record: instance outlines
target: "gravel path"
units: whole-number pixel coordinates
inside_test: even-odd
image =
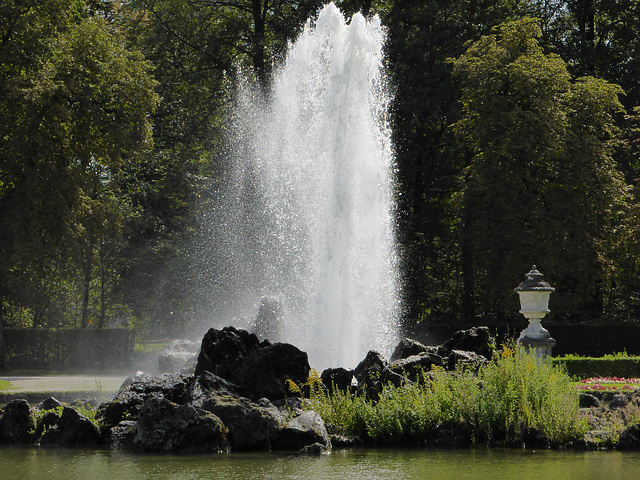
[[[0,393],[7,394],[11,394],[29,392],[91,392],[117,392],[126,377],[121,375],[60,375],[56,376],[0,376],[0,380],[6,380],[10,382],[9,387]]]

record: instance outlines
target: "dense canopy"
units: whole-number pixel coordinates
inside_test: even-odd
[[[405,288],[403,324],[408,328],[419,322],[513,321],[518,301],[511,291],[534,262],[554,284],[556,316],[574,320],[638,321],[640,310],[640,263],[638,199],[640,116],[640,0],[609,1],[471,0],[336,1],[345,14],[379,15],[387,30],[386,67],[394,89],[393,118],[399,210],[399,244]],[[99,327],[129,325],[150,336],[176,335],[188,328],[194,299],[189,277],[189,248],[202,198],[216,199],[208,187],[219,175],[224,123],[238,66],[250,72],[264,89],[288,45],[323,3],[315,0],[128,0],[0,0],[0,327]]]

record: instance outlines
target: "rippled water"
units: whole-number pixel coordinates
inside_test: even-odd
[[[0,476],[1,480],[110,479],[181,479],[360,479],[375,480],[414,479],[497,480],[501,479],[544,480],[577,480],[632,479],[640,476],[640,452],[573,452],[518,450],[362,450],[336,451],[320,457],[297,457],[289,455],[265,453],[178,456],[174,455],[137,455],[107,450],[50,449],[1,447],[0,452]]]

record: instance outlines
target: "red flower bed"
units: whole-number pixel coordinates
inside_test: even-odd
[[[586,379],[580,380],[579,384],[575,386],[580,390],[602,391],[613,390],[635,390],[635,388],[640,388],[640,378],[603,377],[593,377]]]

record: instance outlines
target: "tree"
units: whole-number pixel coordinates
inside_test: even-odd
[[[459,117],[458,93],[451,77],[452,66],[446,60],[463,54],[466,43],[490,31],[492,26],[520,17],[529,2],[509,1],[432,0],[428,1],[396,0],[382,14],[384,24],[388,26],[388,41],[386,49],[395,96],[393,108],[394,132],[398,170],[400,213],[400,241],[402,246],[405,278],[405,300],[409,321],[442,321],[460,317],[462,313],[462,273],[461,264],[459,228],[461,224],[455,206],[459,176],[468,159],[460,157],[449,127]]]
[[[2,5],[2,41],[0,52],[2,75],[0,111],[4,118],[0,133],[0,229],[1,233],[0,296],[5,304],[13,302],[43,315],[34,314],[33,323],[36,327],[45,323],[43,308],[48,304],[43,297],[54,298],[53,289],[62,290],[67,281],[83,286],[85,292],[93,274],[99,240],[118,232],[125,201],[118,188],[123,165],[135,162],[139,151],[149,144],[151,131],[149,117],[157,102],[150,66],[138,53],[125,48],[117,30],[104,19],[87,17],[87,2],[50,0],[42,2],[25,2],[12,6]],[[85,296],[81,309],[82,324],[86,327],[88,303]],[[34,297],[24,296],[31,290],[40,293]]]
[[[189,264],[193,262],[187,248],[195,229],[194,210],[206,190],[219,174],[217,161],[224,153],[224,128],[238,71],[259,80],[266,88],[270,73],[285,51],[288,43],[301,29],[302,24],[320,2],[314,1],[291,1],[135,0],[122,8],[122,24],[131,43],[155,65],[155,77],[158,81],[157,92],[163,99],[153,116],[155,149],[147,153],[147,161],[127,170],[127,190],[131,192],[132,206],[139,214],[126,224],[130,242],[123,254],[124,265],[119,290],[136,317],[151,326],[155,334],[179,335],[192,318],[194,286],[189,277]]]
[[[602,313],[602,291],[610,258],[607,246],[627,195],[627,186],[612,160],[609,140],[616,134],[613,114],[623,111],[618,96],[623,92],[619,86],[591,77],[584,77],[573,81],[563,60],[555,54],[545,54],[539,42],[541,33],[537,20],[525,19],[497,26],[490,35],[484,36],[453,61],[454,74],[461,84],[462,118],[453,126],[461,144],[473,157],[464,174],[461,208],[464,212],[463,236],[471,245],[469,261],[474,267],[474,284],[464,287],[481,292],[476,301],[483,314],[501,317],[517,309],[510,293],[525,269],[536,261],[556,286],[555,304],[558,311],[567,316],[588,312],[592,314]]]

